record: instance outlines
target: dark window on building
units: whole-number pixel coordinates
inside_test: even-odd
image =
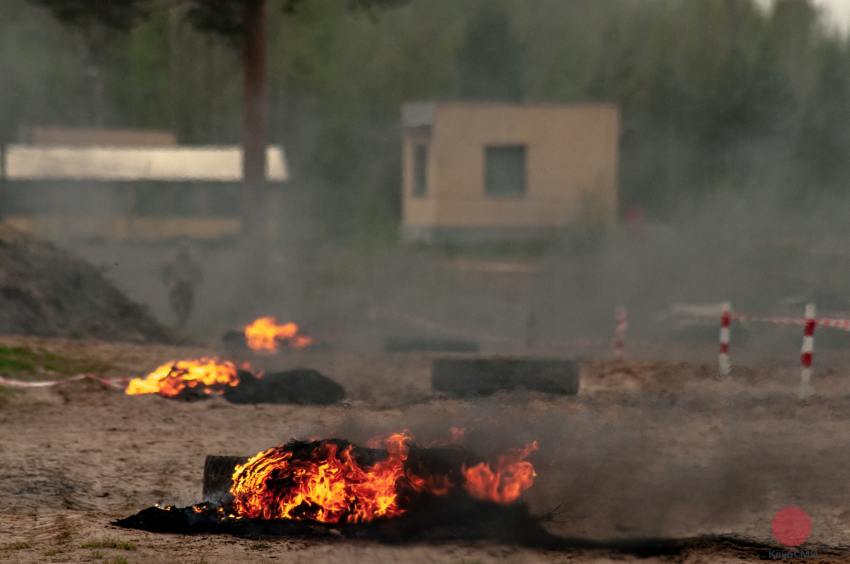
[[[526,147],[522,145],[512,145],[510,146],[489,146],[485,148],[485,191],[488,196],[499,197],[523,197],[526,190]]]
[[[416,144],[414,148],[413,177],[413,196],[425,196],[427,189],[427,176],[428,154],[428,148],[426,144]]]

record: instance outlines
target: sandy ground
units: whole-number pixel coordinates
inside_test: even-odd
[[[157,503],[187,505],[200,500],[204,456],[211,454],[250,454],[292,438],[339,436],[360,441],[384,432],[410,429],[422,444],[447,440],[451,426],[466,427],[465,444],[485,455],[537,438],[541,450],[532,457],[539,477],[526,498],[534,513],[554,513],[548,526],[555,534],[593,538],[656,536],[677,537],[726,532],[771,542],[771,520],[780,508],[796,504],[812,515],[811,547],[830,544],[836,551],[811,561],[849,561],[850,500],[850,370],[822,370],[817,377],[818,396],[803,403],[795,397],[796,372],[772,367],[738,368],[730,379],[720,379],[712,367],[680,363],[584,363],[580,396],[563,399],[519,392],[471,401],[435,398],[429,388],[429,355],[300,352],[258,362],[268,368],[311,367],[322,371],[347,387],[349,400],[345,405],[324,408],[268,405],[236,407],[220,399],[186,404],[157,397],[128,397],[88,381],[0,396],[0,561],[21,562],[356,562],[524,562],[629,561],[633,558],[602,552],[559,553],[481,543],[397,546],[348,541],[252,540],[228,537],[160,535],[114,528],[109,522]],[[0,344],[26,343],[65,353],[106,359],[115,366],[107,375],[139,374],[165,361],[211,350],[2,337]],[[694,551],[681,557],[686,562],[735,562],[755,556],[717,547]]]

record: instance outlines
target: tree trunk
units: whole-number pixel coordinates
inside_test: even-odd
[[[4,138],[5,136],[0,135],[0,220],[3,220],[5,215],[6,179],[6,143]]]
[[[250,0],[245,3],[245,32],[242,55],[243,75],[243,215],[242,232],[252,244],[259,244],[264,227],[266,164],[266,154],[268,110],[266,12],[266,0]]]

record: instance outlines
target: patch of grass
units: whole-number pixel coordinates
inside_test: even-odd
[[[0,373],[12,374],[46,372],[51,372],[63,375],[71,375],[84,372],[102,372],[111,368],[110,364],[94,359],[67,357],[43,350],[20,346],[0,346]]]
[[[98,550],[96,550],[91,553],[90,557],[94,559],[102,559],[104,556],[104,554]]]
[[[28,350],[21,347],[0,347],[0,371],[9,372],[13,372],[34,371],[36,367],[28,358],[30,355]]]
[[[44,557],[49,557],[56,556],[63,553],[62,549],[54,548],[48,550],[44,552]]]
[[[87,542],[81,545],[81,548],[88,549],[116,549],[120,550],[133,551],[137,550],[137,546],[133,543],[110,537],[102,538]]]
[[[128,560],[126,558],[122,557],[113,557],[103,561],[106,564],[128,564]]]
[[[10,543],[6,543],[0,544],[0,552],[21,550],[28,549],[32,547],[30,543],[26,542],[12,542]]]

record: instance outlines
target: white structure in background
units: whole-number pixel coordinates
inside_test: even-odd
[[[132,181],[139,180],[181,182],[189,181],[240,182],[242,175],[242,151],[240,147],[220,146],[184,146],[162,147],[46,146],[14,144],[6,146],[2,170],[9,181],[51,180]],[[267,149],[267,180],[281,182],[289,179],[282,148],[270,145]]]
[[[0,146],[0,179],[4,184],[3,222],[23,231],[54,239],[70,237],[113,239],[156,240],[183,237],[213,239],[236,236],[241,230],[241,192],[233,187],[242,180],[242,148],[237,146],[180,146],[171,132],[147,130],[111,130],[76,128],[35,127],[26,131],[25,142]],[[284,150],[279,146],[267,146],[266,181],[278,184],[290,180]],[[274,194],[268,205],[274,206],[280,194]],[[184,207],[168,205],[175,197]]]

